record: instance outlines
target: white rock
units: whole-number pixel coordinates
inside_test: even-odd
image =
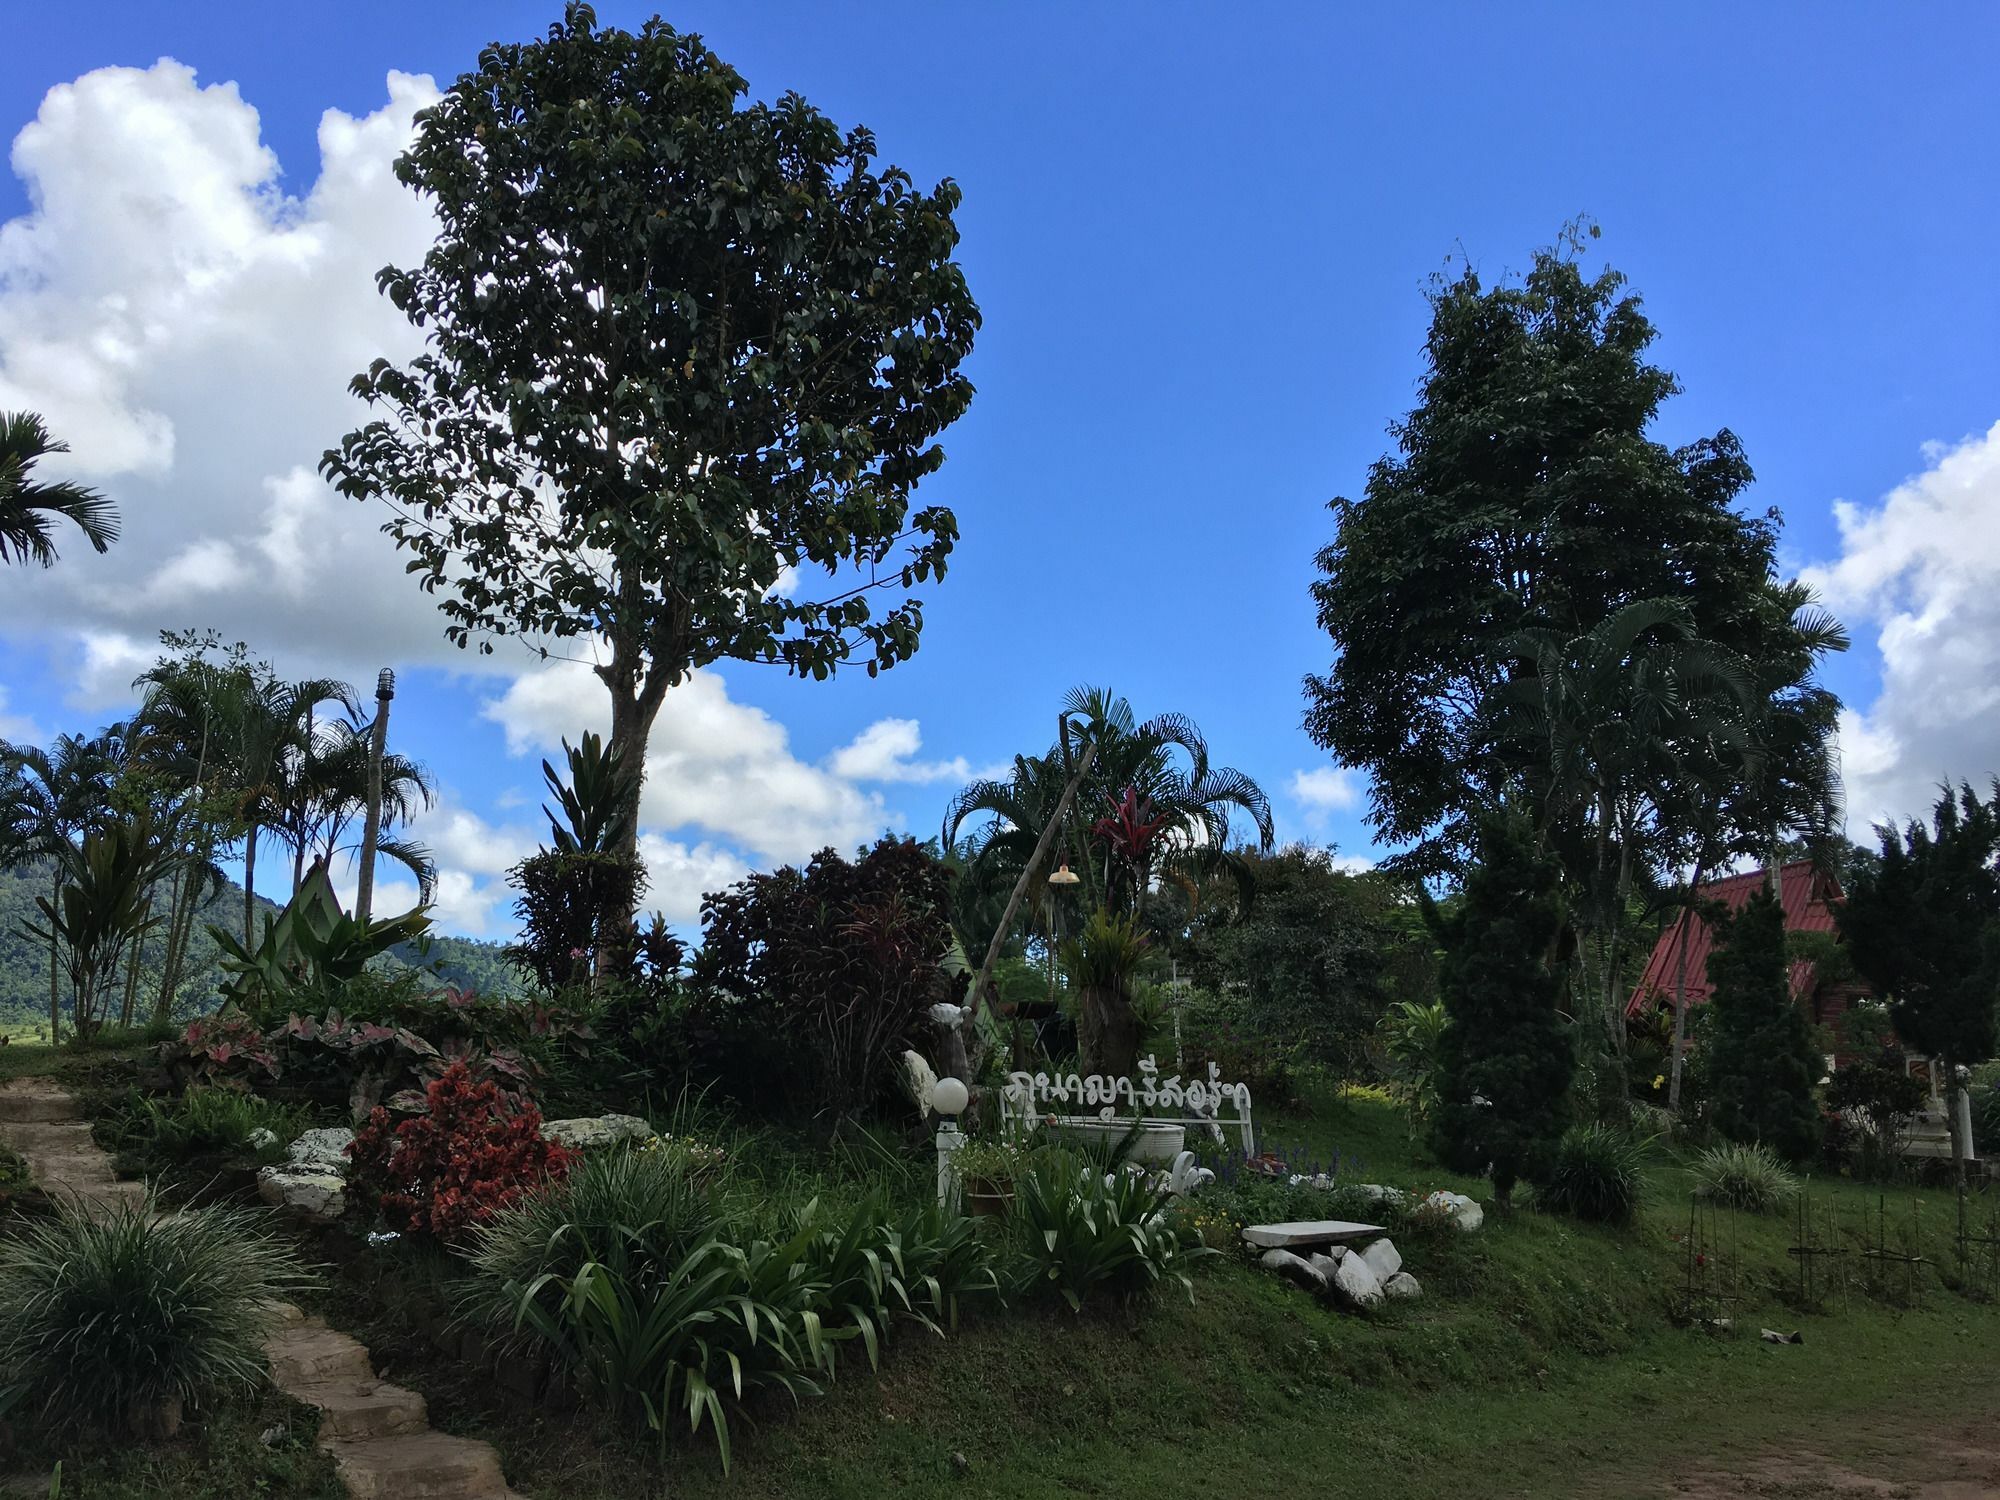
[[[296,1166],[345,1173],[349,1160],[345,1151],[354,1139],[354,1131],[344,1127],[306,1130],[292,1142],[287,1151],[289,1160]]]
[[[1307,1290],[1322,1292],[1327,1288],[1327,1278],[1314,1264],[1291,1252],[1281,1249],[1271,1249],[1259,1258],[1259,1265],[1282,1276]]]
[[[541,1133],[545,1139],[573,1150],[585,1151],[650,1139],[656,1134],[652,1126],[641,1118],[620,1114],[609,1114],[597,1117],[582,1117],[544,1122]]]
[[[1383,1291],[1388,1297],[1396,1299],[1413,1299],[1421,1295],[1421,1286],[1417,1279],[1408,1272],[1398,1272],[1383,1282]]]
[[[1408,1196],[1400,1189],[1377,1184],[1361,1184],[1355,1186],[1354,1191],[1371,1203],[1378,1204],[1387,1203],[1401,1205]]]
[[[1333,1246],[1328,1254],[1316,1252],[1308,1257],[1309,1264],[1325,1279],[1330,1281],[1340,1262],[1350,1253],[1345,1246]]]
[[[268,1128],[260,1127],[250,1132],[245,1143],[254,1149],[263,1150],[278,1144],[278,1136]]]
[[[311,1218],[331,1221],[339,1218],[344,1211],[346,1179],[344,1173],[301,1166],[269,1166],[258,1171],[258,1194],[264,1202]]]
[[[1369,1243],[1360,1253],[1378,1280],[1385,1283],[1400,1271],[1403,1263],[1401,1255],[1390,1239],[1382,1238]]]
[[[1330,1280],[1330,1288],[1337,1298],[1356,1310],[1368,1310],[1381,1302],[1385,1294],[1382,1285],[1361,1254],[1351,1252],[1340,1260]]]
[[[1476,1201],[1465,1195],[1440,1190],[1423,1199],[1422,1207],[1443,1213],[1452,1219],[1460,1230],[1469,1232],[1479,1230],[1483,1224],[1483,1209]]]

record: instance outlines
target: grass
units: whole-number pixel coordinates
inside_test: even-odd
[[[1690,1179],[1683,1162],[1662,1153],[1636,1224],[1624,1230],[1589,1226],[1524,1208],[1472,1235],[1403,1245],[1426,1296],[1366,1320],[1341,1314],[1234,1260],[1196,1275],[1194,1307],[1175,1297],[1139,1318],[1038,1313],[975,1316],[946,1341],[913,1331],[897,1339],[877,1377],[859,1371],[796,1412],[783,1401],[756,1409],[725,1480],[712,1456],[678,1443],[666,1473],[675,1495],[803,1497],[1118,1496],[1156,1491],[1195,1495],[1285,1492],[1406,1500],[1486,1495],[1658,1493],[1692,1446],[1705,1455],[1803,1438],[1830,1447],[1900,1402],[1932,1418],[1992,1402],[2000,1312],[1941,1286],[1934,1271],[1916,1308],[1900,1308],[1900,1280],[1852,1292],[1846,1308],[1816,1315],[1798,1308],[1792,1221],[1713,1211],[1705,1280],[1722,1282],[1738,1332],[1722,1338],[1685,1327]],[[430,1398],[434,1425],[495,1442],[516,1491],[545,1500],[626,1500],[668,1488],[645,1475],[644,1439],[609,1433],[589,1411],[503,1397],[485,1373],[442,1358],[414,1328],[411,1307],[437,1298],[450,1265],[375,1255],[338,1281],[331,1313]],[[1393,1108],[1362,1097],[1267,1117],[1263,1143],[1326,1160],[1338,1149],[1344,1177],[1418,1189],[1478,1187],[1425,1162]],[[1887,1192],[1892,1242],[1920,1200],[1926,1252],[1948,1266],[1949,1195]],[[1837,1204],[1850,1238],[1879,1192],[1854,1183],[1811,1183],[1819,1213]],[[764,1137],[757,1146],[774,1184],[807,1172]],[[1758,1326],[1804,1329],[1802,1347],[1761,1344]]]
[[[21,1494],[47,1494],[46,1478],[59,1458],[62,1465],[61,1496],[92,1500],[236,1500],[257,1495],[290,1497],[294,1500],[345,1500],[346,1490],[336,1476],[332,1459],[317,1448],[318,1412],[271,1390],[258,1399],[232,1403],[187,1424],[174,1441],[152,1445],[118,1443],[72,1444],[58,1454],[33,1431],[22,1431],[23,1446],[11,1447],[0,1437],[0,1482],[8,1475],[22,1475]]]

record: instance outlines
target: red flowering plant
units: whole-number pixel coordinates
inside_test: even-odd
[[[475,1081],[464,1061],[456,1061],[426,1087],[426,1112],[397,1123],[386,1108],[375,1108],[349,1148],[356,1186],[376,1196],[384,1219],[397,1230],[449,1238],[490,1219],[544,1178],[564,1176],[574,1160],[574,1153],[542,1137],[540,1110],[490,1080]]]

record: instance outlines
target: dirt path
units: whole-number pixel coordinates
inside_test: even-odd
[[[1927,1423],[1891,1414],[1845,1426],[1822,1450],[1803,1444],[1758,1453],[1727,1471],[1699,1469],[1653,1493],[1682,1500],[1883,1500],[1992,1500],[2000,1495],[2000,1406],[1975,1418]]]

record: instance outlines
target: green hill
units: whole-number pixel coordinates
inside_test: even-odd
[[[0,872],[0,1028],[46,1021],[49,1001],[49,965],[46,945],[24,934],[23,925],[42,921],[34,897],[49,893],[49,865],[32,863]],[[401,944],[382,961],[405,966],[421,966],[437,974],[440,981],[484,994],[513,994],[523,990],[522,978],[505,959],[499,944],[458,936],[433,936],[421,955],[414,944]],[[243,894],[240,884],[227,883],[202,913],[191,940],[188,969],[177,990],[176,1016],[192,1016],[214,1007],[221,974],[216,946],[206,929],[210,922],[240,932]],[[148,1017],[159,989],[158,935],[143,963],[136,1012]],[[259,910],[275,914],[278,905],[259,896]]]

